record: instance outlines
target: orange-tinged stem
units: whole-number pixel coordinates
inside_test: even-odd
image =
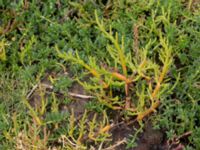
[[[113,127],[112,123],[111,125],[107,125],[101,129],[95,134],[93,135],[89,135],[89,138],[95,141],[97,139],[94,137],[97,137],[99,133],[100,134],[110,131],[109,130]]]
[[[96,70],[90,70],[90,72],[91,72],[93,76],[98,77],[99,77],[99,75]]]
[[[93,76],[98,77],[100,76],[98,72],[94,69],[93,69],[89,66],[85,64],[82,65],[85,67],[88,71],[89,69],[89,71]]]
[[[106,125],[104,128],[100,129],[99,133],[102,134],[100,133],[104,133],[108,131],[109,131],[112,126],[110,125]]]
[[[167,66],[165,65],[162,70],[161,74],[159,78],[156,86],[152,94],[152,98],[154,99],[159,91],[160,89],[160,87],[161,83],[162,83],[167,71]]]
[[[131,80],[126,78],[125,76],[119,73],[115,72],[113,72],[112,75],[113,76],[118,79],[126,82],[127,83],[131,83]]]
[[[109,84],[108,84],[104,82],[103,83],[103,88],[106,89],[109,87]]]
[[[128,95],[129,91],[128,93],[129,89],[129,83],[133,82],[132,81],[124,76],[124,75],[121,74],[116,72],[113,72],[112,75],[118,79],[124,81],[125,81],[125,93],[127,97]],[[126,99],[125,101],[126,105],[125,103],[125,108],[130,108],[130,100]]]
[[[127,82],[125,85],[125,93],[127,97],[128,95],[129,91],[128,93],[129,89],[129,86]]]
[[[112,75],[117,78],[121,80],[126,81],[127,80],[125,76],[119,73],[115,72],[113,72]]]
[[[156,86],[152,94],[152,99],[155,99],[160,89],[160,86],[163,81],[164,77],[166,74],[167,70],[167,66],[165,64],[164,66],[161,73]],[[140,121],[141,120],[146,116],[151,113],[155,111],[155,109],[159,106],[160,102],[161,101],[157,101],[153,103],[152,102],[152,106],[150,108],[143,112],[139,113],[137,117],[137,121]]]
[[[145,111],[138,114],[137,119],[136,117],[137,121],[143,120],[142,119],[151,113],[155,111],[155,109],[159,106],[160,102],[161,101],[156,101],[158,102],[153,103],[151,107]]]
[[[160,82],[158,82],[152,94],[152,99],[154,99],[159,91],[160,87]]]

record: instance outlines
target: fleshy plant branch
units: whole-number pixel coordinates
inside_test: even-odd
[[[91,92],[99,101],[101,103],[109,107],[109,108],[123,110],[128,111],[130,115],[137,116],[135,120],[139,121],[145,117],[156,110],[160,103],[161,93],[165,84],[165,79],[168,71],[172,62],[172,49],[169,45],[168,41],[160,35],[159,42],[162,47],[158,52],[159,58],[163,66],[161,67],[158,63],[153,61],[152,58],[148,58],[147,54],[150,46],[153,42],[150,40],[148,44],[144,48],[140,49],[138,47],[138,56],[132,57],[131,53],[125,53],[125,45],[124,39],[123,35],[120,42],[118,38],[118,33],[116,33],[114,37],[113,35],[111,26],[108,33],[103,23],[103,22],[98,19],[97,13],[95,10],[95,15],[97,27],[103,34],[104,37],[110,40],[112,44],[107,46],[107,50],[112,58],[113,59],[108,61],[114,61],[114,64],[117,64],[117,68],[113,71],[107,67],[97,65],[96,59],[90,56],[87,63],[82,60],[77,52],[73,53],[71,52],[67,54],[59,51],[58,47],[56,45],[56,50],[59,56],[65,60],[83,66],[92,76],[90,82],[83,82],[79,81],[86,89],[91,90]],[[120,97],[119,95],[115,95],[112,88],[119,88],[123,85],[125,89],[125,93],[124,97]],[[127,70],[133,71],[128,73]],[[156,83],[154,87],[152,83]],[[122,70],[120,73],[120,68]]]
[[[163,67],[159,77],[156,85],[154,90],[153,91],[151,95],[152,103],[150,108],[143,112],[140,112],[137,117],[138,122],[139,121],[141,120],[146,116],[151,113],[155,111],[155,109],[159,106],[160,102],[157,97],[159,93],[159,91],[161,87],[161,85],[166,75],[166,73],[167,73],[172,62],[172,58],[171,55],[172,57],[171,51],[172,53],[172,49],[173,48],[169,47],[168,41],[166,41],[161,35],[160,38],[160,42],[163,48],[163,50],[162,50],[160,55],[160,59],[162,62],[164,66]]]

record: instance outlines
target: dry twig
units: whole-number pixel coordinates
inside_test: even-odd
[[[122,139],[121,141],[119,141],[115,144],[107,148],[101,150],[113,150],[117,147],[127,142],[126,138]]]

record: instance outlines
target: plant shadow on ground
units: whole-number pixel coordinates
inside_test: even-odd
[[[142,0],[138,1],[124,0],[93,0],[82,1],[56,0],[46,2],[40,1],[11,1],[1,0],[0,5],[0,118],[0,149],[65,149],[70,150],[77,149],[122,150],[126,149],[139,150],[191,150],[200,149],[200,122],[199,118],[200,110],[199,104],[200,98],[200,40],[200,24],[199,20],[200,10],[200,0],[171,0],[167,1],[161,0]]]

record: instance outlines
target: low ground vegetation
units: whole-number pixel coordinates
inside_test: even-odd
[[[127,149],[140,150],[150,150],[154,149],[173,150],[181,149],[192,150],[200,149],[200,91],[200,1],[196,0],[115,0],[78,0],[72,1],[68,0],[34,1],[30,2],[26,0],[16,1],[0,0],[0,115],[0,149],[38,149],[97,150]]]

